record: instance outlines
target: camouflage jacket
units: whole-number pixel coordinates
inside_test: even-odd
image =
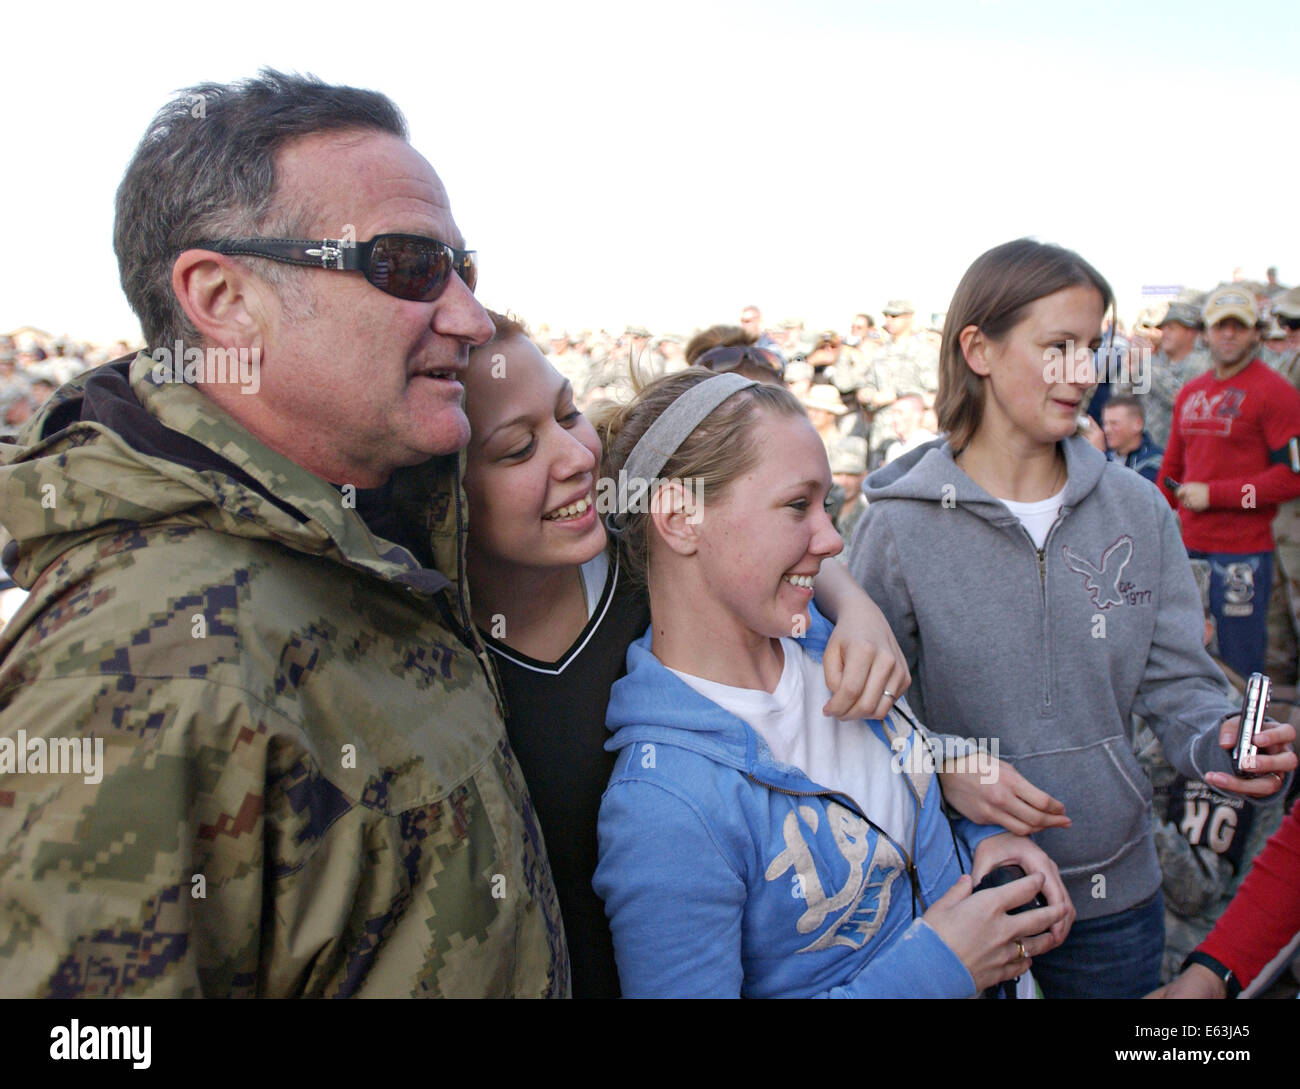
[[[1277,561],[1282,577],[1295,581],[1300,581],[1300,499],[1280,504],[1272,526]],[[1300,391],[1300,352],[1286,353],[1273,353],[1273,359],[1267,362]],[[1259,355],[1264,359],[1264,352]]]
[[[876,352],[873,362],[882,387],[890,389],[900,395],[907,392],[932,393],[938,390],[939,354],[937,348],[928,342],[922,334],[915,333],[896,341],[886,341]]]
[[[1184,384],[1209,370],[1214,365],[1207,350],[1197,347],[1178,363],[1173,363],[1161,352],[1157,352],[1151,357],[1148,368],[1149,387],[1135,381],[1115,383],[1113,393],[1118,394],[1136,394],[1140,398],[1144,413],[1146,430],[1155,444],[1163,448],[1168,445],[1174,403]]]
[[[370,532],[341,491],[260,444],[193,386],[155,384],[147,354],[130,364],[107,365],[60,389],[24,433],[24,446],[0,446],[0,520],[13,536],[5,564],[32,594],[0,638],[0,995],[348,996],[560,996],[569,993],[567,952],[545,851],[518,765],[507,743],[491,667],[469,619],[464,570],[465,517],[456,456],[394,473],[394,502],[427,534],[435,570]]]

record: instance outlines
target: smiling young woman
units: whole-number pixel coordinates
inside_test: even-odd
[[[616,997],[620,991],[605,909],[590,885],[596,864],[598,808],[615,758],[607,751],[606,706],[612,684],[625,672],[628,647],[650,624],[645,589],[627,576],[625,550],[609,547],[599,509],[601,444],[589,421],[575,409],[570,384],[542,357],[520,323],[494,313],[494,338],[472,351],[465,383],[472,437],[466,453],[465,486],[470,506],[468,564],[473,616],[498,670],[506,700],[508,737],[524,773],[542,829],[559,897],[571,956],[574,997]],[[838,714],[883,712],[909,683],[897,645],[878,610],[840,566],[818,580],[819,604],[840,619],[826,654],[828,682]],[[811,591],[786,582],[782,610],[805,602]]]
[[[811,580],[843,546],[825,507],[832,479],[824,446],[792,393],[742,377],[683,372],[651,384],[609,424],[609,468],[661,481],[647,511],[632,512],[619,525],[631,562],[649,586],[652,628],[628,650],[629,672],[615,683],[607,712],[617,761],[600,809],[600,862],[592,883],[607,905],[624,994],[648,997],[966,997],[1025,972],[1029,959],[1063,940],[1073,914],[1054,866],[1030,841],[963,820],[950,830],[934,771],[907,759],[924,741],[924,732],[905,712],[880,719],[829,716],[822,658],[830,626],[812,606]],[[1005,888],[972,893],[971,854],[976,872],[1012,857],[1032,873]],[[1042,889],[1050,905],[1013,916],[1006,911]],[[682,482],[704,480],[704,510],[692,508]]]

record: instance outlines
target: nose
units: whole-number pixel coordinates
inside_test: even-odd
[[[558,441],[561,445],[560,452],[554,463],[553,470],[557,479],[563,481],[580,475],[592,473],[596,466],[596,458],[592,451],[572,432],[556,423],[555,427],[559,435]]]
[[[829,513],[822,507],[810,546],[810,551],[815,555],[825,558],[830,558],[839,554],[844,549],[844,543],[834,525]]]
[[[434,303],[431,327],[435,333],[455,338],[469,345],[475,346],[485,344],[493,335],[494,327],[490,317],[460,276],[453,273],[442,293]]]

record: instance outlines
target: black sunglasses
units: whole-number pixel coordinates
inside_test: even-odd
[[[293,239],[247,238],[199,242],[192,247],[234,256],[252,256],[305,267],[361,272],[370,283],[387,294],[411,301],[431,302],[439,298],[454,271],[473,293],[477,279],[476,252],[457,249],[443,242],[423,236],[406,234],[381,234],[363,243],[326,239],[315,241]]]
[[[770,371],[780,378],[784,375],[784,363],[779,355],[771,350],[750,345],[746,346],[716,347],[705,352],[696,359],[694,365],[706,368],[716,373],[734,371],[744,363],[748,362]]]

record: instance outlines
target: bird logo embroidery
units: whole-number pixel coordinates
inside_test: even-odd
[[[1132,557],[1134,549],[1133,539],[1125,534],[1103,552],[1100,567],[1094,566],[1087,560],[1072,552],[1068,546],[1062,546],[1062,552],[1065,563],[1073,571],[1084,576],[1084,587],[1091,593],[1094,606],[1100,609],[1106,609],[1113,605],[1123,604],[1125,599],[1120,588],[1122,573]]]

